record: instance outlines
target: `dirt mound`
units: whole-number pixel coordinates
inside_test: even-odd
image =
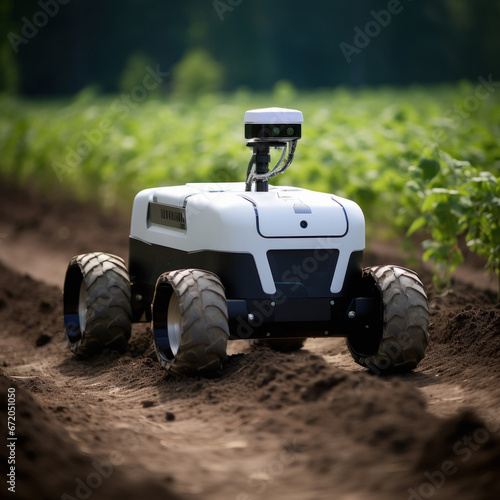
[[[452,288],[439,294],[432,286],[427,286],[426,290],[431,307],[434,313],[436,313],[459,307],[475,306],[480,307],[492,307],[496,304],[497,298],[496,294],[491,290],[479,290],[473,286],[454,280],[452,283]],[[432,275],[426,270],[421,273],[425,284],[432,284]]]
[[[6,267],[0,261],[0,323],[9,335],[29,337],[35,344],[40,337],[38,343],[42,345],[52,338],[55,332],[62,330],[63,326],[62,319],[62,297],[60,292],[56,289],[34,280],[28,276],[19,274]]]
[[[435,418],[427,412],[425,400],[417,390],[398,380],[381,379],[365,372],[349,373],[330,365],[321,357],[306,353],[290,355],[274,352],[264,348],[259,348],[246,355],[231,356],[222,379],[196,383],[202,399],[208,403],[214,404],[230,395],[233,405],[230,411],[238,413],[243,411],[248,418],[256,417],[255,407],[264,407],[273,413],[264,420],[266,429],[277,432],[288,426],[291,434],[298,435],[308,435],[309,447],[312,434],[317,436],[317,446],[321,446],[332,432],[336,433],[340,431],[355,441],[395,453],[404,453],[411,450],[428,435],[428,426],[435,423]],[[293,424],[289,421],[293,414]]]
[[[62,427],[37,405],[37,404],[26,390],[5,377],[0,375],[0,428],[2,437],[8,435],[7,424],[8,388],[15,389],[15,428],[12,432],[18,440],[9,442],[10,448],[3,445],[0,460],[3,478],[14,468],[15,476],[15,493],[11,491],[7,497],[22,499],[54,500],[61,497],[66,499],[79,498],[113,499],[162,498],[178,498],[159,485],[145,483],[137,484],[129,481],[117,467],[124,461],[119,452],[109,454],[107,459],[99,460],[80,452]]]
[[[129,219],[121,213],[111,210],[105,211],[95,205],[80,203],[61,194],[57,195],[53,193],[50,197],[41,196],[37,191],[19,187],[2,179],[0,183],[0,232],[4,238],[18,238],[30,234],[36,233],[37,237],[48,247],[56,249],[64,248],[70,256],[81,253],[99,251],[113,253],[123,256],[128,249]],[[33,252],[37,251],[37,247],[33,247]]]
[[[255,381],[255,393],[259,401],[264,401],[272,408],[280,408],[286,405],[295,407],[293,413],[299,427],[305,424],[313,434],[319,429],[317,446],[321,446],[324,436],[340,430],[358,442],[397,454],[409,451],[427,433],[426,426],[434,423],[434,418],[426,412],[426,405],[424,399],[418,391],[396,380],[386,380],[364,373],[349,373],[328,364],[323,359],[313,355],[308,355],[297,359],[281,359],[276,363],[266,363],[259,367],[260,372]]]
[[[429,437],[422,449],[421,455],[416,464],[416,468],[422,475],[422,481],[411,489],[414,494],[414,500],[421,498],[428,498],[438,491],[443,494],[443,498],[457,498],[468,495],[476,500],[487,500],[500,497],[500,478],[498,474],[500,467],[500,425],[492,421],[485,422],[472,412],[466,410],[442,422]]]
[[[500,352],[500,309],[473,308],[469,305],[448,315],[447,321],[442,328],[434,332],[433,341],[442,344],[446,344],[452,353],[456,354],[468,353],[475,356],[494,358],[498,359]]]

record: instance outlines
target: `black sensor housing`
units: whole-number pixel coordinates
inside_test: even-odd
[[[260,140],[258,139],[273,140],[293,140],[301,138],[301,124],[247,124],[245,126],[245,139],[253,139]]]

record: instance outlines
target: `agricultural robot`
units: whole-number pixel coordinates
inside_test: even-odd
[[[363,268],[362,263],[365,244],[365,221],[360,207],[352,201],[334,195],[301,188],[269,185],[270,178],[282,173],[292,164],[304,119],[300,111],[279,108],[247,110],[244,125],[246,144],[252,151],[245,182],[201,183],[146,189],[135,196],[131,220],[128,268],[120,257],[100,252],[77,255],[70,261],[65,278],[63,299],[65,330],[70,350],[79,357],[86,357],[107,348],[126,349],[133,322],[150,321],[155,350],[160,364],[174,375],[214,376],[223,368],[228,340],[245,339],[251,343],[285,351],[300,349],[307,338],[345,337],[354,361],[378,374],[414,369],[423,357],[428,343],[428,304],[423,285],[416,273],[402,267],[387,265]],[[270,170],[270,149],[280,152],[278,163]]]

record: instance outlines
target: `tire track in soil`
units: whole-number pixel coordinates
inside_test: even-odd
[[[488,296],[468,286],[459,285],[455,294],[444,298],[431,294],[432,316],[431,342],[428,354],[415,373],[378,379],[353,363],[342,339],[309,340],[301,352],[283,355],[263,348],[253,351],[242,342],[230,342],[229,360],[221,377],[213,380],[171,379],[155,360],[147,325],[134,325],[129,351],[122,356],[110,351],[83,362],[74,359],[65,346],[59,290],[0,265],[0,338],[2,398],[8,385],[16,384],[20,402],[18,432],[26,438],[19,450],[19,498],[60,498],[63,493],[74,495],[78,477],[85,479],[93,472],[92,463],[107,463],[114,452],[122,459],[99,487],[91,488],[92,498],[186,498],[251,500],[261,498],[313,499],[332,498],[400,499],[429,493],[433,487],[433,498],[486,499],[499,497],[500,439],[494,429],[499,423],[500,405],[498,348],[498,309],[486,306]],[[10,234],[13,241],[36,240],[37,263],[60,258],[61,236],[77,209],[80,223],[64,246],[69,254],[102,249],[123,255],[124,244],[118,236],[103,238],[112,222],[95,209],[60,201],[39,211],[45,219],[28,228],[23,224],[45,201],[23,192],[23,199],[33,197],[13,221],[5,217],[10,211],[0,202],[0,232]],[[451,460],[457,470],[440,484],[442,463]],[[474,449],[465,447],[463,439],[481,435],[481,445],[473,441]],[[128,232],[125,222],[112,230]],[[97,220],[96,233],[88,231]],[[35,428],[30,425],[33,419],[41,424]],[[452,451],[457,442],[461,455]],[[6,420],[2,413],[2,436]],[[106,240],[107,249],[98,245]]]

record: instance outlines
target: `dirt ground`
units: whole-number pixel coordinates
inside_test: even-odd
[[[335,499],[357,500],[492,499],[500,498],[500,311],[494,304],[493,282],[482,275],[481,263],[472,261],[457,278],[453,292],[441,297],[431,289],[432,276],[427,269],[419,270],[428,288],[431,307],[431,340],[426,357],[414,373],[379,378],[353,363],[343,339],[312,339],[297,353],[281,354],[263,348],[253,351],[242,341],[229,342],[229,358],[222,376],[213,380],[169,378],[155,359],[148,324],[134,325],[129,351],[122,355],[108,351],[88,361],[79,361],[67,350],[62,321],[61,290],[66,264],[74,254],[100,250],[127,257],[128,222],[125,216],[53,197],[45,197],[4,184],[0,184],[0,357],[1,498],[32,499],[188,499],[227,500],[287,499],[294,500]],[[402,263],[396,247],[378,242],[366,255],[366,264]],[[7,402],[15,388],[15,447],[8,448]],[[13,448],[15,455],[15,493],[9,493],[7,480]]]

